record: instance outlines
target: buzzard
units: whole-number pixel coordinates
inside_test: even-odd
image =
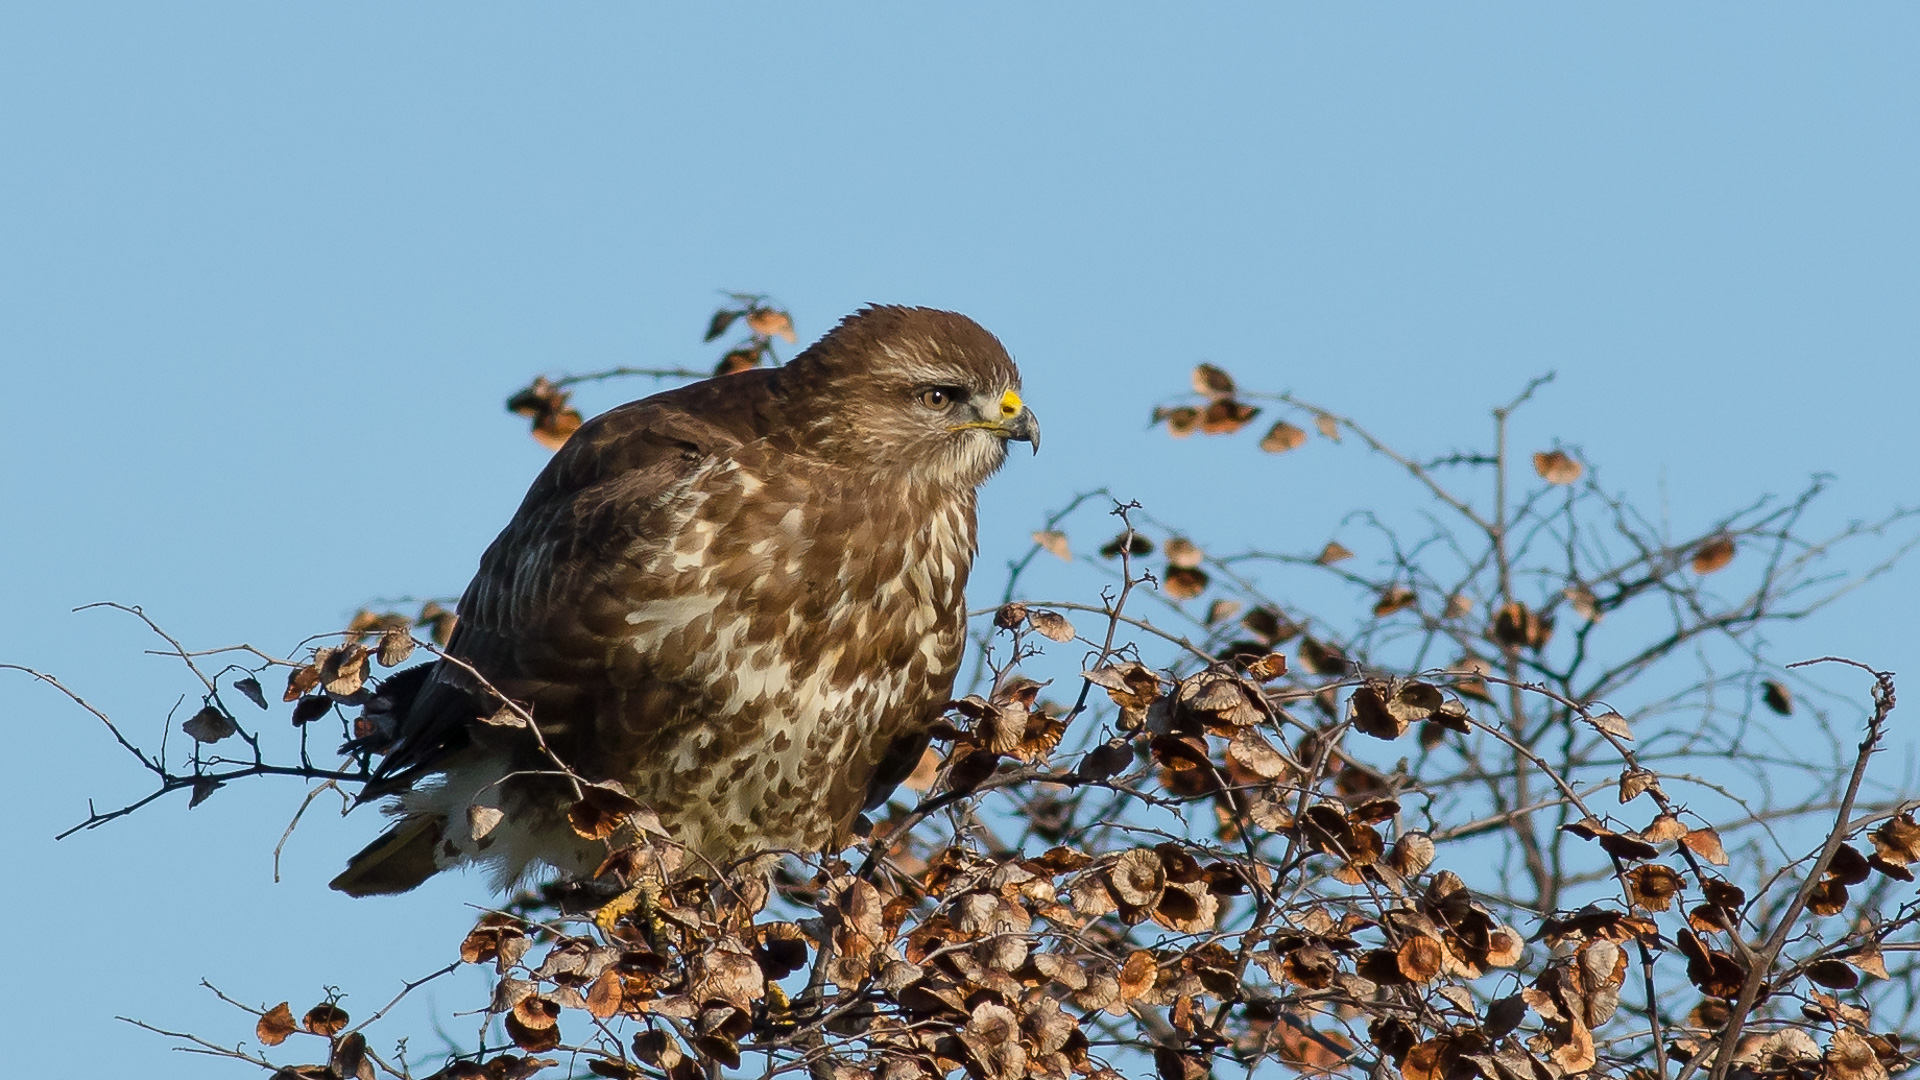
[[[385,751],[362,798],[396,795],[393,826],[352,860],[331,886],[354,896],[403,892],[450,865],[486,864],[502,888],[542,863],[576,877],[593,873],[611,842],[585,840],[567,821],[576,790],[541,745],[588,782],[616,782],[700,860],[722,866],[759,853],[843,846],[860,811],[880,804],[920,757],[929,726],[949,698],[964,644],[964,589],[976,543],[976,489],[1003,464],[1012,440],[1039,446],[1039,423],[1020,397],[1020,374],[998,339],[970,319],[948,311],[877,305],[855,313],[785,366],[719,376],[623,405],[583,425],[550,461],[482,560],[462,599],[447,659],[391,677],[371,709],[388,729],[356,749]],[[534,726],[492,723],[502,704],[494,692],[526,708]],[[499,810],[498,825],[476,840],[468,823],[471,807]]]

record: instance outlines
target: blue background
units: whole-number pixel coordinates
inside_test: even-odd
[[[1484,443],[1487,410],[1543,370],[1561,374],[1517,424],[1519,448],[1574,443],[1683,536],[1750,497],[1837,474],[1821,527],[1920,498],[1908,419],[1920,394],[1920,15],[1910,6],[1671,5],[803,6],[72,4],[0,8],[0,364],[9,401],[0,436],[0,660],[52,671],[145,738],[189,686],[130,618],[69,608],[104,599],[139,604],[193,647],[252,641],[283,652],[372,597],[456,593],[546,455],[499,403],[534,373],[712,362],[697,340],[722,288],[768,291],[794,310],[804,340],[865,301],[921,302],[971,313],[1009,343],[1047,430],[1045,453],[1013,461],[985,498],[980,601],[1045,511],[1102,484],[1209,540],[1314,551],[1349,509],[1404,504],[1407,492],[1350,445],[1265,457],[1243,438],[1171,442],[1144,422],[1200,359],[1357,416],[1419,454]],[[0,673],[7,978],[0,985],[9,1070],[24,1075],[234,1075],[111,1019],[115,1013],[237,1044],[253,1025],[194,985],[203,976],[244,1001],[307,1006],[336,984],[357,1017],[446,960],[485,892],[479,877],[448,878],[401,900],[349,901],[324,883],[377,823],[316,804],[271,881],[271,850],[306,789],[263,781],[226,790],[189,814],[182,798],[56,844],[86,806],[144,794],[144,778],[87,715],[16,673]],[[1777,640],[1783,660],[1832,652],[1911,669],[1918,570],[1910,563]],[[425,992],[390,1032],[415,1029],[414,1057],[436,1050],[421,1018],[478,1000],[471,973]],[[650,389],[631,381],[581,391],[589,413]],[[1265,518],[1218,510],[1252,490]]]

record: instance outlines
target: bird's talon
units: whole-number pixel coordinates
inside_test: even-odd
[[[642,879],[594,911],[593,921],[605,938],[612,939],[615,927],[621,919],[634,915],[629,921],[642,932],[649,943],[656,941],[664,926],[656,908],[661,886],[651,876]]]

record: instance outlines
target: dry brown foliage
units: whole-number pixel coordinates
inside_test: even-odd
[[[624,791],[584,783],[571,820],[582,837],[608,838],[632,821],[645,842],[609,852],[596,881],[558,883],[486,916],[447,955],[493,971],[488,1042],[436,1065],[435,1077],[781,1075],[856,1080],[1303,1074],[1439,1080],[1545,1080],[1578,1075],[1879,1080],[1910,1065],[1920,802],[1872,773],[1896,702],[1892,676],[1847,659],[1779,666],[1762,649],[1766,627],[1812,613],[1886,564],[1835,577],[1818,564],[1914,521],[1908,510],[1822,538],[1800,531],[1820,487],[1736,509],[1692,537],[1668,538],[1563,447],[1516,459],[1506,425],[1539,384],[1492,412],[1491,449],[1421,462],[1331,409],[1242,387],[1218,366],[1192,372],[1193,396],[1153,410],[1172,435],[1232,435],[1266,407],[1288,414],[1259,441],[1277,470],[1317,452],[1371,452],[1414,486],[1413,532],[1367,514],[1341,539],[1306,538],[1297,553],[1230,548],[1240,537],[1273,533],[1254,502],[1182,529],[1095,491],[1048,516],[1008,575],[1001,603],[977,613],[977,678],[935,729],[935,749],[851,852],[790,856],[771,873],[693,864]],[[347,784],[365,777],[365,760],[314,766],[307,734],[377,735],[377,684],[416,647],[436,652],[454,616],[437,602],[408,613],[369,611],[290,657],[223,649],[224,669],[165,638],[204,690],[185,763],[149,753],[95,713],[158,780],[158,791],[79,825],[95,827],[177,789],[200,801],[239,777],[281,773]],[[297,1019],[290,1002],[253,1010],[260,1051],[220,1050],[227,1038],[178,1037],[290,1077],[418,1076],[372,1042],[374,1016],[354,1024],[329,992]],[[759,297],[739,296],[709,322],[709,342],[743,319],[753,335],[719,364],[759,363],[793,322]],[[697,374],[675,369],[538,380],[510,402],[548,443],[565,434],[566,386],[615,374]],[[1042,551],[1105,580],[1095,596],[1038,596]],[[231,708],[237,694],[259,710],[282,679],[290,712],[268,737]],[[1838,694],[1806,664],[1865,677],[1863,693]],[[289,738],[299,757],[280,765],[262,747]]]

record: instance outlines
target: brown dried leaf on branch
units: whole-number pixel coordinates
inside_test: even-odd
[[[262,1014],[256,1026],[256,1037],[263,1045],[272,1046],[281,1044],[298,1029],[289,1007],[290,1003],[284,1001]]]
[[[1498,644],[1511,648],[1525,648],[1536,651],[1545,647],[1553,634],[1554,622],[1550,616],[1533,611],[1525,603],[1515,600],[1503,605],[1488,630],[1489,637]]]
[[[1166,423],[1170,435],[1176,438],[1184,438],[1190,435],[1198,428],[1201,414],[1200,409],[1190,406],[1169,407],[1157,407],[1152,411],[1152,424]]]
[[[1196,567],[1169,565],[1163,573],[1162,587],[1165,594],[1177,600],[1184,600],[1196,598],[1204,593],[1208,586],[1210,579],[1206,572]]]
[[[1394,585],[1387,588],[1380,593],[1372,609],[1374,616],[1382,618],[1403,610],[1417,605],[1417,596],[1413,590],[1404,586]]]
[[[713,372],[714,376],[724,376],[756,368],[762,365],[768,352],[764,343],[756,341],[727,351],[716,364]]]
[[[1260,411],[1257,407],[1232,399],[1221,399],[1210,403],[1199,415],[1199,428],[1204,434],[1213,435],[1231,434],[1246,426]]]
[[[1570,485],[1577,481],[1584,472],[1583,466],[1561,450],[1556,449],[1545,452],[1536,452],[1533,456],[1533,463],[1537,473],[1551,485]]]
[[[1155,550],[1153,542],[1146,536],[1134,530],[1128,530],[1120,534],[1100,548],[1100,554],[1107,558],[1118,558],[1124,553],[1134,558],[1150,554]]]
[[[1204,551],[1192,541],[1182,537],[1175,537],[1166,542],[1164,552],[1170,566],[1188,569],[1199,568],[1205,559]]]
[[[1793,702],[1792,695],[1788,688],[1778,681],[1769,679],[1762,682],[1762,701],[1772,711],[1781,715],[1791,715],[1793,711]]]
[[[238,729],[231,719],[216,706],[210,704],[203,707],[181,725],[181,730],[200,744],[216,743],[236,733]]]
[[[1279,421],[1274,424],[1260,441],[1259,448],[1270,453],[1280,453],[1294,450],[1305,444],[1309,436],[1305,430],[1285,421]]]
[[[1730,536],[1719,536],[1704,542],[1693,554],[1690,561],[1691,567],[1695,573],[1703,575],[1715,572],[1729,565],[1734,557],[1736,550],[1735,539]]]
[[[507,398],[506,410],[530,419],[532,433],[535,439],[551,450],[558,450],[583,423],[582,415],[569,404],[570,392],[540,375],[532,384]]]
[[[454,627],[457,622],[457,615],[437,602],[428,601],[423,606],[415,621],[415,627],[427,626],[432,641],[439,646],[444,647],[449,643]]]
[[[1192,374],[1192,381],[1195,392],[1212,400],[1230,399],[1236,391],[1234,380],[1226,371],[1212,364],[1203,363],[1196,366]]]
[[[1061,560],[1071,562],[1072,558],[1066,533],[1056,530],[1035,531],[1031,537],[1040,547]]]
[[[710,342],[725,334],[735,320],[745,313],[737,309],[722,308],[715,311],[710,319],[703,341]]]
[[[314,1006],[302,1018],[302,1026],[311,1033],[324,1036],[332,1036],[344,1030],[349,1021],[348,1013],[331,1000]]]
[[[754,334],[764,337],[779,337],[790,343],[795,343],[797,339],[791,315],[786,311],[770,307],[754,307],[745,313],[747,325]]]
[[[1357,731],[1382,739],[1394,739],[1405,733],[1411,725],[1434,717],[1447,703],[1438,688],[1424,682],[1372,679],[1357,687],[1349,697],[1348,717]]]
[[[574,832],[585,839],[594,840],[606,839],[618,831],[641,806],[618,783],[606,782],[599,784],[581,786],[582,797],[568,808],[567,813],[569,823]]]
[[[1035,610],[1028,615],[1028,623],[1034,630],[1050,640],[1057,642],[1069,642],[1075,639],[1076,631],[1070,621],[1058,613],[1044,610]]]

